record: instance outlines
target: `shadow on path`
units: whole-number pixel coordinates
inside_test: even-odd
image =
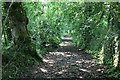
[[[30,71],[29,74],[26,75],[26,77],[31,76],[29,77],[40,78],[68,78],[73,77],[80,78],[93,77],[91,78],[100,77],[100,74],[101,76],[104,70],[104,66],[98,65],[97,66],[97,61],[90,56],[90,55],[85,53],[81,51],[70,42],[67,42],[63,41],[65,42],[61,43],[62,46],[55,50],[51,52],[48,53],[50,54],[46,54],[43,58],[43,63],[39,65],[35,65]]]

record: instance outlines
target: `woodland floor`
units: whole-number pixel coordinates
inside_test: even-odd
[[[41,78],[74,78],[72,77],[81,78],[95,78],[99,77],[99,78],[104,76],[103,73],[105,66],[101,65],[99,65],[97,64],[97,60],[92,58],[92,56],[91,55],[84,52],[80,50],[71,43],[73,42],[65,42],[61,43],[64,44],[64,45],[58,48],[53,51],[49,52],[49,54],[44,55],[43,59],[43,63],[39,64],[40,65],[35,65],[30,69],[26,75],[24,75],[24,77]]]

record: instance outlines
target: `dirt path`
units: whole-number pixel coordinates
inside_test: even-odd
[[[84,53],[81,51],[76,47],[69,42],[65,42],[67,43],[62,43],[65,45],[57,49],[52,52],[50,52],[44,56],[44,57],[43,61],[45,62],[39,65],[35,65],[26,76],[27,77],[41,78],[68,78],[72,77],[81,78],[91,77],[93,78],[102,76],[102,73],[104,69],[103,66],[99,65],[97,65],[97,61],[95,59],[91,59],[93,58],[88,54]]]

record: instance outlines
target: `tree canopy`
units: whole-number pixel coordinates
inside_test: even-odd
[[[43,56],[44,55],[48,53],[53,49],[60,47],[60,43],[62,42],[61,37],[67,35],[72,37],[72,43],[79,48],[84,52],[90,54],[94,58],[98,60],[98,64],[102,64],[107,66],[105,73],[112,77],[119,78],[120,74],[120,3],[118,2],[96,2],[98,3],[92,2],[49,2],[45,3],[39,2],[32,2],[28,3],[22,2],[5,3],[6,2],[2,3],[2,12],[3,18],[2,23],[3,21],[2,32],[2,39],[3,49],[2,47],[3,53],[2,52],[3,60],[3,78],[19,77],[23,72],[24,74],[24,70],[29,69],[28,67],[36,64],[41,64]]]

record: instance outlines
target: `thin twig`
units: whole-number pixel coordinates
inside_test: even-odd
[[[14,0],[12,0],[11,5],[10,3],[9,7],[7,11],[7,14],[3,23],[4,26],[6,22],[9,14],[9,12]]]

